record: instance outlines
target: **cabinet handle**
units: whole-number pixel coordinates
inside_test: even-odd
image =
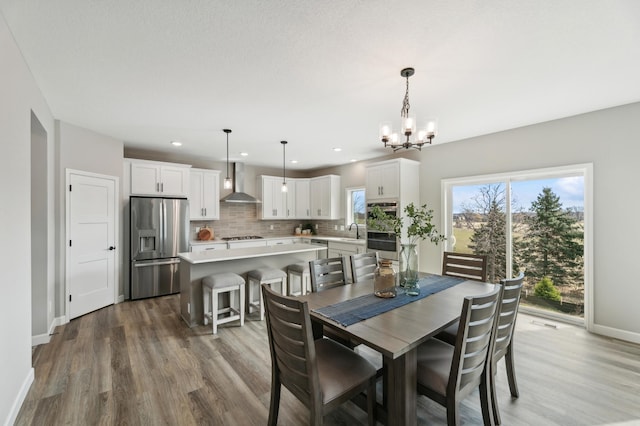
[[[160,184],[158,183],[156,183],[156,192],[160,192]]]
[[[309,209],[306,209],[306,215],[309,216],[310,216],[310,212]]]
[[[207,216],[207,210],[208,209],[204,208],[204,215],[202,216]]]
[[[163,183],[160,184],[161,190],[160,192],[164,192],[163,185]]]

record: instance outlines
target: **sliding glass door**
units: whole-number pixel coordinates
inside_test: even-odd
[[[583,167],[570,167],[448,180],[444,182],[446,229],[450,237],[447,243],[447,250],[465,253],[483,254],[487,256],[489,281],[494,282],[517,275],[522,270],[525,274],[525,285],[522,304],[530,308],[556,314],[570,315],[576,318],[583,318],[585,309],[585,238],[587,230],[585,226],[585,199],[589,196],[585,187],[585,174],[591,169]]]

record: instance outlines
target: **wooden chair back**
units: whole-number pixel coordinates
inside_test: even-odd
[[[321,291],[338,286],[348,284],[346,262],[344,257],[332,257],[334,258],[329,258],[313,260],[309,262],[310,268],[310,274],[312,291],[315,292]]]
[[[467,254],[450,252],[444,252],[442,268],[442,275],[452,276],[484,282],[487,282],[487,260],[486,255]]]
[[[463,398],[483,383],[489,383],[489,363],[491,359],[490,355],[494,348],[496,323],[498,319],[503,287],[497,284],[495,289],[490,293],[475,297],[468,297],[464,299],[460,322],[449,379],[447,394],[459,400]]]
[[[511,279],[505,279],[500,281],[504,288],[499,319],[496,332],[496,340],[494,350],[494,363],[501,359],[506,353],[507,349],[511,343],[515,326],[519,304],[524,278],[524,274],[520,273],[518,277]]]
[[[375,269],[377,268],[379,260],[377,252],[370,252],[366,253],[363,253],[351,255],[350,258],[353,284],[368,279],[373,279]]]
[[[268,286],[263,285],[262,290],[265,307],[268,333],[272,364],[272,380],[283,385],[307,406],[312,406],[314,398],[318,398],[321,394],[317,369],[315,368],[316,356],[310,317],[307,303],[294,298],[284,296],[271,290]],[[323,401],[321,399],[314,404],[321,406]]]

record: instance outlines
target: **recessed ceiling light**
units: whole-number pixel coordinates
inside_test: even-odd
[[[333,151],[338,152],[342,151],[342,149],[338,147],[334,147],[333,150]]]
[[[294,164],[297,164],[298,162],[298,160],[291,160],[290,162]]]
[[[355,162],[358,160],[355,159],[351,159],[350,162]]]
[[[249,154],[246,152],[241,152],[240,155],[244,157],[244,156],[248,156]]]
[[[178,141],[171,141],[171,144],[174,146],[182,146],[182,142]]]

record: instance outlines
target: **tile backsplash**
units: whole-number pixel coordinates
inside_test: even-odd
[[[220,206],[220,220],[200,221],[191,221],[190,226],[191,240],[197,239],[197,229],[205,225],[212,228],[216,239],[225,237],[255,235],[265,237],[276,237],[294,235],[296,227],[309,223],[313,225],[316,234],[325,236],[352,237],[356,236],[355,228],[350,232],[346,226],[344,231],[340,231],[340,227],[344,225],[344,220],[278,220],[258,220],[256,208],[260,208],[260,204],[228,203],[222,202]],[[361,228],[360,233],[362,239],[364,234]]]

